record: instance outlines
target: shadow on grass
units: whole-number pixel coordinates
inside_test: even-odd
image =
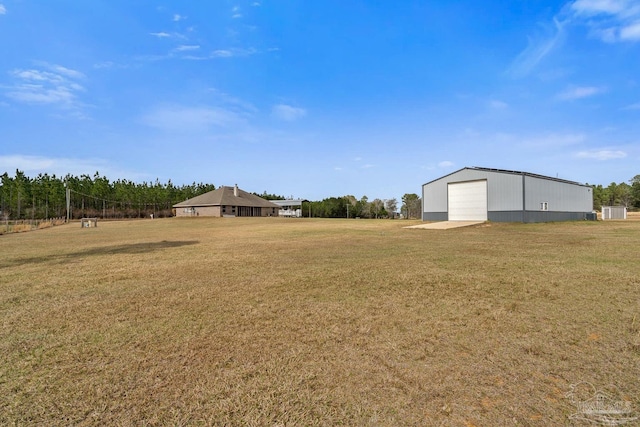
[[[58,262],[64,262],[73,261],[77,259],[95,256],[113,255],[126,254],[130,255],[137,254],[143,254],[170,248],[175,248],[198,244],[200,241],[168,241],[164,240],[159,242],[136,243],[92,248],[69,253],[56,254],[48,256],[11,259],[7,260],[0,260],[0,268],[37,263]]]

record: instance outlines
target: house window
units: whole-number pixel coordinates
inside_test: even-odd
[[[222,212],[225,213],[226,213],[226,206],[222,206]]]
[[[548,211],[548,202],[541,202],[540,205],[540,210],[544,211]]]

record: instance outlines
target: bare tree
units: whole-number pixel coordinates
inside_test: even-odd
[[[380,199],[376,198],[370,203],[372,214],[374,214],[376,219],[379,217],[380,213],[384,207],[384,202]]]
[[[393,217],[394,219],[397,208],[397,200],[394,198],[390,199],[385,200],[385,208],[388,214],[392,219]]]

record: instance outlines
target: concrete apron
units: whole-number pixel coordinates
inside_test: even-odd
[[[443,230],[463,227],[480,224],[484,223],[486,221],[440,221],[442,222],[437,222],[422,224],[412,226],[402,227],[409,229],[434,229]]]

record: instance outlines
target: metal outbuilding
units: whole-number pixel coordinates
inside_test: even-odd
[[[450,174],[429,182],[422,186],[422,220],[427,221],[482,221],[505,222],[539,222],[589,219],[593,208],[593,192],[590,186],[571,181],[525,172],[477,167],[466,167]]]
[[[602,206],[601,210],[602,214],[602,219],[605,220],[617,220],[615,219],[626,220],[627,218],[627,206]]]

